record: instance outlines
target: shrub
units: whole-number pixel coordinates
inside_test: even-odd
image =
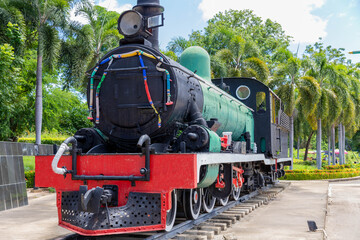
[[[338,169],[324,170],[300,170],[286,171],[286,175],[281,179],[286,180],[312,180],[329,179],[346,178],[358,176],[360,175],[360,171],[357,170],[359,169],[352,168],[350,168],[342,170]]]
[[[57,138],[42,138],[41,141],[42,144],[52,144],[61,145],[66,139],[66,137],[61,137]],[[31,143],[35,143],[35,138],[19,138],[18,141],[20,142]]]
[[[33,188],[35,185],[35,171],[31,170],[29,171],[25,171],[26,185],[27,188]]]

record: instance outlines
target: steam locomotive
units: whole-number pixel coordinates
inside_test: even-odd
[[[77,233],[91,236],[159,230],[171,230],[178,215],[194,220],[203,212],[211,212],[218,201],[225,206],[229,198],[237,200],[242,193],[250,192],[273,182],[284,175],[284,166],[292,164],[288,154],[289,117],[282,111],[281,99],[263,83],[251,78],[233,78],[211,79],[209,54],[198,46],[186,49],[181,56],[180,64],[161,53],[158,46],[158,29],[164,24],[163,9],[158,0],[139,0],[134,8],[121,14],[118,21],[119,32],[125,37],[120,40],[120,46],[107,53],[90,72],[87,94],[90,115],[95,127],[79,130],[62,144],[55,156],[36,156],[36,187],[56,187],[59,225]],[[70,155],[63,154],[70,149]]]

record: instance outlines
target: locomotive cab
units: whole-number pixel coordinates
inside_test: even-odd
[[[224,78],[222,79],[214,79],[213,81],[216,85],[227,89],[231,95],[238,99],[246,105],[254,110],[253,112],[254,124],[254,141],[257,146],[257,153],[263,153],[268,158],[288,158],[288,138],[290,131],[290,121],[288,116],[284,113],[281,99],[267,86],[263,83],[253,78]]]

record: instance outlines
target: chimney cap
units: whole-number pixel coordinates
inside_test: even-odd
[[[134,10],[140,7],[155,7],[159,8],[162,13],[164,11],[164,7],[160,5],[160,1],[158,0],[138,0],[137,3],[137,5],[133,7]]]

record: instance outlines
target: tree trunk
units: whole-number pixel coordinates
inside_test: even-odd
[[[331,165],[330,153],[331,151],[331,129],[329,129],[328,138],[328,165]]]
[[[342,130],[343,130],[342,132],[343,136],[342,140],[343,140],[342,148],[343,146],[342,153],[343,157],[342,158],[343,160],[343,164],[346,164],[346,157],[345,153],[346,149],[346,142],[345,131],[345,127],[346,126],[342,125]]]
[[[306,145],[305,153],[304,156],[304,160],[307,160],[308,150],[312,136],[314,133],[314,131],[312,131],[308,138]]]
[[[290,119],[290,153],[291,163],[290,170],[294,169],[293,168],[293,155],[294,139],[294,131],[293,116],[291,116]]]
[[[318,119],[317,122],[317,128],[316,145],[316,156],[317,168],[320,169],[321,169],[322,164],[321,160],[321,138],[322,140],[321,133],[322,135],[321,128],[321,119]]]
[[[300,159],[299,156],[300,142],[301,140],[299,135],[297,143],[297,159]]]
[[[335,150],[335,127],[333,124],[331,129],[332,145],[332,164],[335,165],[336,165],[336,161]]]
[[[42,119],[43,108],[42,95],[42,63],[43,57],[42,40],[41,27],[39,27],[38,32],[38,40],[37,59],[36,80],[36,89],[35,110],[35,122],[36,140],[35,144],[37,145],[41,144]]]
[[[341,122],[338,126],[338,141],[339,155],[338,153],[339,157],[339,163],[341,166],[342,162],[342,157],[341,153],[342,145],[342,131]]]

